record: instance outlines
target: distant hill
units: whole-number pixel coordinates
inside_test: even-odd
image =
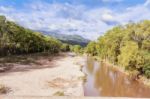
[[[85,46],[91,41],[87,39],[86,39],[81,36],[77,35],[70,35],[59,33],[55,33],[44,31],[38,31],[44,33],[45,35],[49,35],[56,38],[65,43],[71,44],[74,45],[78,45]]]

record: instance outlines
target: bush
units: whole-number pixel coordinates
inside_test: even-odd
[[[65,43],[61,45],[61,50],[62,52],[66,52],[70,51],[70,45],[69,44],[65,44]]]
[[[148,64],[144,66],[143,69],[144,75],[148,78],[150,78],[150,64]]]
[[[71,47],[71,50],[77,54],[83,54],[84,50],[83,49],[80,45],[75,45]]]
[[[5,87],[4,85],[0,84],[0,94],[6,94],[8,92],[9,88]]]
[[[55,96],[65,96],[64,92],[63,91],[59,91],[53,94]]]

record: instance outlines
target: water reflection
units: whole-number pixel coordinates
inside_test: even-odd
[[[106,96],[123,97],[150,97],[150,88],[144,86],[136,81],[134,81],[128,78],[128,77],[121,73],[117,71],[112,68],[109,67],[102,63],[94,61],[92,58],[87,58],[87,64],[83,69],[83,71],[87,73],[87,82],[86,82],[84,87],[85,91],[85,96]]]
[[[92,74],[94,71],[94,61],[91,57],[87,57],[88,59],[86,60],[90,60],[92,61],[87,61],[87,62],[86,68],[90,74]]]

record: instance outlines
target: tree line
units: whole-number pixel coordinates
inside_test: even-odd
[[[93,41],[88,44],[86,48],[86,53],[91,54],[89,55],[97,56],[103,60],[107,60],[112,63],[116,65],[116,66],[120,66],[126,70],[135,71],[139,72],[137,73],[143,75],[144,75],[149,78],[150,78],[150,22],[149,20],[145,20],[137,23],[130,23],[124,26],[117,26],[106,32],[105,35],[99,37],[97,41]]]
[[[25,54],[41,52],[47,52],[52,54],[57,53],[62,50],[63,51],[68,51],[71,50],[67,47],[70,45],[61,43],[62,42],[58,40],[49,36],[44,35],[39,32],[36,32],[29,29],[24,28],[13,22],[7,20],[5,16],[0,16],[0,56],[12,55],[21,54]]]

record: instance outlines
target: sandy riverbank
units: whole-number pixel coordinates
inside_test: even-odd
[[[55,58],[54,58],[51,60],[39,60],[44,62],[40,66],[40,68],[33,65],[34,68],[32,68],[28,65],[22,65],[17,64],[16,63],[16,67],[14,66],[15,69],[10,70],[10,72],[2,73],[0,73],[0,84],[2,84],[8,87],[9,88],[9,92],[5,94],[1,95],[1,97],[4,96],[53,96],[57,95],[72,96],[82,96],[84,95],[83,86],[83,82],[84,74],[80,71],[81,69],[81,65],[83,65],[84,61],[85,60],[81,57],[77,56],[73,56],[69,53],[66,54],[60,55]],[[18,66],[19,65],[19,69],[18,70],[16,69]],[[22,67],[24,69],[20,69],[21,65]],[[31,68],[26,68],[24,67],[29,67]],[[43,66],[44,68],[41,67]]]

